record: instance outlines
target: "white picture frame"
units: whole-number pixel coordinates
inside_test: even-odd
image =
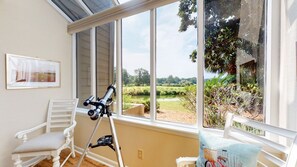
[[[60,62],[56,61],[46,60],[30,57],[12,54],[6,54],[6,89],[22,89],[39,88],[43,88],[60,87]]]

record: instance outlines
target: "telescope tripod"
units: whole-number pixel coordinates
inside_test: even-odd
[[[119,167],[124,167],[124,165],[121,153],[120,147],[118,142],[115,128],[114,123],[112,116],[112,113],[109,108],[112,103],[112,99],[110,97],[112,93],[115,89],[114,87],[110,86],[104,98],[100,99],[99,98],[99,102],[91,102],[94,97],[91,96],[90,98],[85,101],[84,105],[86,106],[89,104],[96,106],[96,109],[92,110],[89,111],[88,114],[92,120],[94,120],[98,119],[96,126],[95,126],[81,157],[78,163],[77,167],[81,167],[80,166],[84,158],[89,150],[89,148],[94,148],[102,146],[107,146],[114,150],[116,153],[117,158]],[[105,114],[109,120],[110,128],[112,135],[106,135],[98,139],[96,144],[92,144],[91,142],[102,120]],[[107,104],[105,103],[110,102]],[[99,120],[98,118],[99,115]]]

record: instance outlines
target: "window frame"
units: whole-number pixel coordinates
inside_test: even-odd
[[[207,128],[203,128],[203,119],[204,103],[203,101],[204,69],[204,0],[200,1],[197,1],[198,5],[197,20],[197,36],[198,43],[197,47],[198,51],[197,60],[197,85],[201,85],[203,86],[198,86],[196,99],[197,103],[196,111],[197,121],[195,125],[190,125],[156,120],[156,62],[156,7],[150,10],[150,69],[151,77],[150,81],[151,97],[151,107],[152,111],[150,115],[150,119],[145,119],[124,115],[120,112],[116,112],[114,119],[128,123],[147,126],[159,129],[165,129],[184,133],[197,134],[200,129],[205,129],[219,133],[223,132],[222,130]],[[271,0],[267,0],[266,9],[266,15],[267,19],[266,24],[266,42],[265,55],[266,59],[265,63],[265,99],[264,103],[265,107],[264,109],[265,113],[265,123],[275,125],[279,124],[278,116],[280,111],[278,111],[279,105],[278,101],[279,99],[278,89],[279,83],[279,46],[276,39],[280,38],[279,30],[280,30],[279,21],[280,11],[279,2]],[[117,69],[116,78],[117,79],[116,86],[117,92],[122,92],[122,42],[121,44],[122,23],[121,19],[110,18],[110,21],[115,21],[115,45],[116,71]],[[117,110],[122,112],[122,93],[118,93],[116,97]],[[76,97],[75,86],[76,88],[76,65],[74,64],[73,67],[73,97]],[[75,33],[73,33],[73,47],[76,48]],[[73,63],[76,63],[74,60],[76,59],[76,53],[73,49]],[[162,5],[161,6],[177,2],[177,0],[174,0]],[[78,109],[79,112],[86,113],[86,109]],[[91,86],[96,88],[96,84]],[[134,6],[132,2],[130,6]],[[100,25],[106,24],[104,22]],[[133,2],[138,0],[133,0]],[[202,43],[203,45],[198,45]],[[276,81],[278,82],[271,82]]]

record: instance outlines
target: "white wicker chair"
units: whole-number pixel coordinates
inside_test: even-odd
[[[76,124],[75,117],[75,111],[78,103],[78,99],[70,99],[68,100],[50,100],[48,108],[48,112],[47,121],[35,127],[16,133],[15,137],[18,139],[22,139],[23,143],[16,148],[12,153],[12,158],[15,162],[14,165],[15,167],[30,166],[35,164],[46,158],[53,157],[53,167],[59,167],[60,165],[59,161],[60,157],[59,155],[62,150],[68,147],[72,150],[64,161],[61,166],[67,161],[70,156],[75,157],[74,146],[74,141],[73,136],[74,128]],[[45,133],[31,139],[28,139],[28,134],[42,128],[45,128]],[[26,161],[22,161],[22,157],[26,159]],[[28,156],[30,158],[28,161]]]

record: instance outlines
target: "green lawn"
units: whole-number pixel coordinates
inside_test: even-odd
[[[156,91],[157,97],[157,101],[160,105],[160,110],[176,111],[185,112],[190,112],[189,110],[184,107],[183,106],[181,102],[180,100],[179,102],[178,96],[180,96],[184,95],[185,89],[185,87],[165,86],[157,86],[157,93]],[[125,95],[123,98],[125,102],[130,103],[141,103],[145,101],[149,101],[150,99],[150,87],[148,86],[126,86],[124,87],[123,88],[123,94]],[[129,108],[129,106],[124,106],[124,108]]]
[[[180,101],[160,101],[156,100],[160,103],[160,110],[168,110],[177,111],[186,112],[190,112],[189,110],[183,107]]]

